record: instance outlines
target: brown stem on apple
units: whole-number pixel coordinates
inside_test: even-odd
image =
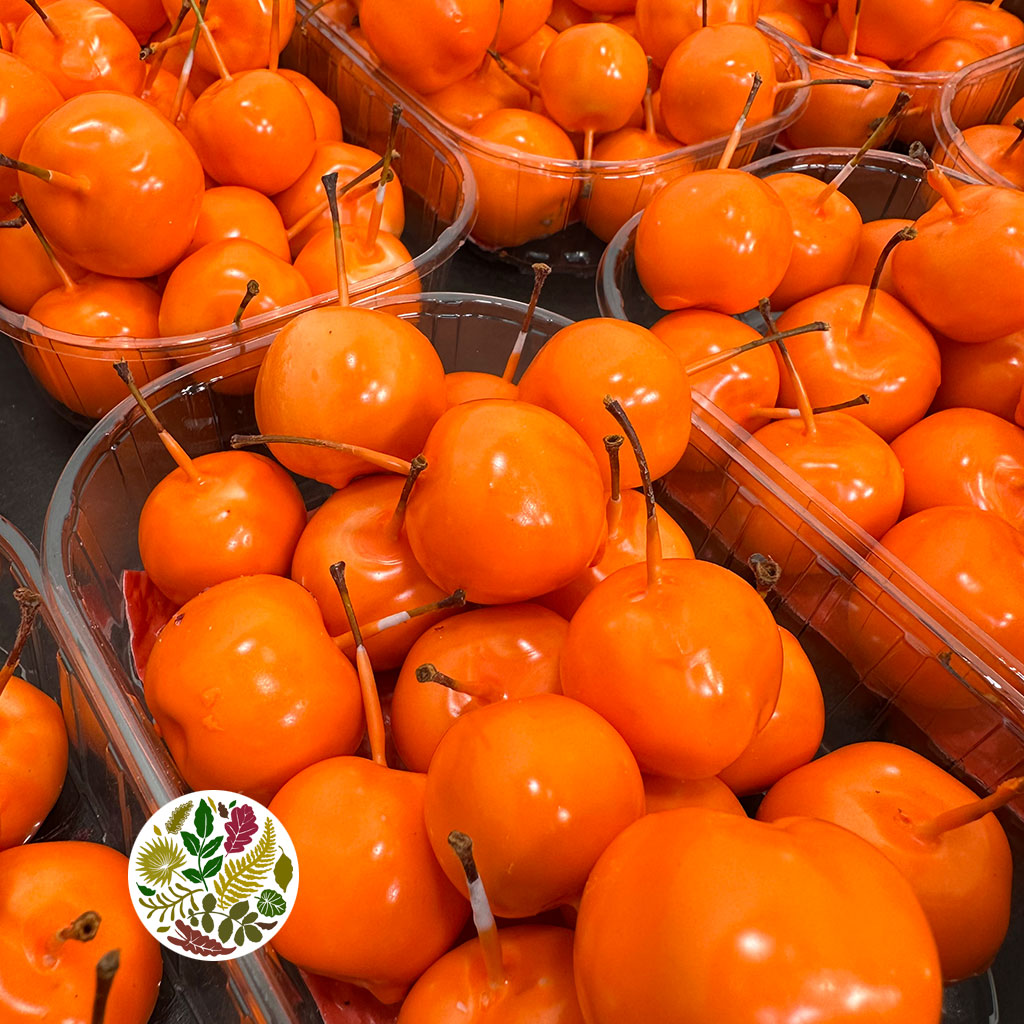
[[[750,409],[751,415],[771,419],[797,419],[802,417],[799,409],[780,407],[765,407],[757,406]],[[842,402],[820,407],[815,407],[811,410],[815,416],[830,412],[838,411],[869,404],[871,398],[866,394],[861,394],[855,398]]]
[[[847,51],[845,57],[846,61],[854,61],[856,58],[856,53],[859,31],[859,27],[863,0],[856,0],[853,25],[848,41]]]
[[[904,241],[911,240],[917,237],[917,230],[912,226],[906,226],[894,234],[886,243],[882,250],[876,263],[857,329],[857,335],[864,335],[869,325],[874,309],[881,279],[885,265],[890,255],[897,245]]]
[[[911,144],[908,154],[911,158],[920,161],[926,167],[928,184],[934,189],[947,204],[956,218],[966,214],[966,209],[958,192],[942,171],[934,162],[926,147],[919,141]]]
[[[259,293],[260,289],[259,283],[254,279],[250,279],[247,283],[246,290],[232,319],[232,323],[235,329],[240,329],[241,320],[248,306]]]
[[[816,436],[817,430],[812,407],[806,389],[784,340],[776,338],[773,342],[776,346],[796,393],[797,406],[804,424],[807,435],[812,438]],[[759,311],[766,324],[769,333],[774,333],[774,326],[771,316],[771,307],[769,298],[763,298],[758,305]]]
[[[348,194],[351,190],[356,190],[358,186],[363,186],[376,172],[380,171],[383,164],[382,158],[337,189],[337,198],[349,201],[356,201],[380,184],[380,178],[357,190],[352,196]],[[315,221],[325,212],[329,211],[330,207],[329,198],[325,198],[298,219],[286,232],[289,241],[293,240],[298,234]],[[396,152],[395,157],[401,155]]]
[[[471,838],[464,833],[452,830],[448,837],[448,841],[459,860],[465,873],[474,923],[481,946],[489,985],[494,990],[502,989],[507,980],[502,960],[501,940],[490,905],[473,856],[473,844]]]
[[[871,133],[868,138],[829,184],[825,186],[815,201],[815,209],[820,211],[827,201],[841,186],[847,180],[869,151],[879,144],[895,122],[902,115],[910,97],[909,93],[900,91],[888,112],[881,120]]]
[[[518,367],[525,344],[531,328],[533,319],[544,284],[551,271],[550,266],[544,263],[536,263],[531,266],[534,273],[534,283],[527,309],[523,319],[517,339],[507,360],[501,379],[507,382],[511,383]]]
[[[27,588],[18,587],[13,594],[20,607],[20,619],[14,642],[6,659],[0,669],[0,697],[18,665],[41,605],[41,597]]]
[[[142,394],[135,381],[128,362],[122,358],[113,367],[130,392],[142,411],[157,431],[160,440],[169,454],[175,462],[189,477],[195,483],[201,482],[201,476],[194,462],[181,446],[165,429],[148,402]]]
[[[455,607],[465,606],[465,592],[460,589],[442,599],[408,610],[395,613],[361,626],[361,633],[364,640],[372,637],[389,628],[403,624],[414,618]],[[340,650],[347,650],[355,646],[355,639],[351,631],[331,638]]]
[[[808,333],[822,332],[830,330],[830,325],[822,321],[817,321],[780,332],[774,331],[744,344],[712,354],[686,366],[685,372],[691,376],[705,371],[769,343]]]
[[[185,55],[179,75],[177,87],[171,107],[169,120],[176,125],[181,116],[183,105],[195,59],[195,55],[201,31],[201,27],[198,20],[193,28],[187,51]],[[205,14],[207,0],[202,0],[200,10]],[[191,0],[183,0],[187,5],[191,5]]]
[[[738,145],[750,111],[762,84],[762,78],[759,72],[755,71],[752,77],[752,84],[744,107],[737,121],[734,126],[716,168],[722,170],[729,167]]]
[[[96,983],[91,1020],[91,1024],[104,1024],[107,1003],[114,978],[120,966],[120,949],[115,949],[106,953],[98,962],[96,968]]]
[[[142,88],[139,95],[143,99],[147,99],[153,88],[164,61],[168,49],[173,45],[172,40],[187,42],[191,37],[191,32],[185,31],[179,31],[189,10],[188,1],[184,0],[180,7],[177,15],[170,25],[167,38],[162,41],[149,43],[140,50],[140,59],[148,62]],[[149,62],[148,57],[155,55],[155,59]]]
[[[192,30],[174,31],[163,39],[148,43],[140,49],[139,59],[145,61],[154,56],[161,56],[168,50],[188,43],[192,35]]]
[[[646,457],[636,431],[621,404],[610,396],[606,395],[603,401],[605,407],[616,421],[632,448],[639,468],[645,500],[647,518],[646,525],[646,555],[648,588],[654,587],[660,582],[662,559],[662,546],[654,492]]]
[[[972,823],[1012,801],[1024,793],[1024,777],[1017,777],[1004,782],[989,796],[960,807],[954,808],[941,813],[932,819],[914,826],[913,831],[918,838],[929,840],[937,839],[947,832]]]
[[[776,93],[788,91],[800,88],[805,88],[824,85],[845,85],[868,90],[874,83],[872,79],[856,79],[837,77],[835,78],[807,79],[790,80],[786,82],[778,83],[776,87]]]
[[[620,480],[620,459],[619,452],[625,440],[621,434],[612,434],[604,436],[603,443],[608,456],[610,468],[610,495],[607,507],[607,532],[610,539],[615,534],[620,524],[622,511]]]
[[[1018,135],[1003,154],[1004,158],[1010,158],[1013,154],[1024,141],[1024,118],[1017,118],[1011,125],[1018,129]]]
[[[197,25],[213,57],[217,70],[217,74],[223,81],[230,82],[233,78],[226,65],[215,41],[209,26],[205,19],[205,2],[202,7],[195,0],[189,0],[189,4],[197,20]]]
[[[842,411],[846,409],[870,404],[870,396],[863,393],[852,399],[842,402],[820,407],[815,407],[813,411],[816,415],[837,411]]]
[[[701,17],[702,27],[708,27],[708,0],[702,0],[701,11]]]
[[[539,97],[541,93],[540,89],[518,68],[505,61],[501,54],[492,48],[486,54],[495,62],[501,71],[505,74],[516,84],[527,91],[533,97]]]
[[[493,700],[494,696],[493,687],[486,684],[469,683],[455,679],[440,671],[432,663],[426,663],[417,667],[414,674],[417,681],[421,683],[435,683],[456,692],[480,699]]]
[[[403,459],[360,446],[333,441],[289,435],[265,434],[255,435],[233,435],[229,441],[233,448],[242,448],[265,444],[297,444],[323,448],[356,456],[385,471],[408,475],[411,468],[411,463]]]
[[[60,41],[63,39],[63,34],[59,28],[47,15],[37,0],[24,0],[41,20],[54,39]]]
[[[782,574],[781,566],[773,559],[768,556],[758,553],[754,553],[748,558],[747,562],[754,576],[754,584],[758,594],[763,600],[768,594],[780,581]]]
[[[0,221],[0,229],[9,228],[17,229],[26,225],[27,221],[23,214],[20,214],[16,217],[8,220]]]
[[[77,286],[66,270],[41,230],[20,194],[15,194],[10,197],[10,201],[16,206],[24,223],[27,223],[39,242],[59,278],[65,290],[69,292],[75,290]]]
[[[311,17],[324,7],[334,1],[332,0],[318,0],[306,11],[298,25],[298,30],[305,35],[307,31],[307,24]]]
[[[387,768],[385,730],[379,696],[372,667],[355,614],[345,578],[345,563],[341,561],[330,566],[331,574],[342,600],[356,648],[356,662],[372,759],[377,764]]]
[[[427,461],[423,455],[419,454],[410,461],[410,469],[403,486],[398,502],[387,527],[388,535],[393,539],[397,540],[400,534],[404,520],[408,501],[417,478],[427,467]]]
[[[36,177],[45,182],[81,194],[90,192],[90,182],[82,176],[74,176],[58,171],[44,168],[12,158],[0,152],[0,166],[19,171]]]
[[[65,927],[50,935],[46,941],[44,949],[44,959],[51,965],[55,964],[65,942],[72,941],[83,943],[92,941],[98,933],[101,922],[101,917],[97,912],[89,910],[84,912]]]
[[[338,172],[332,171],[322,176],[321,180],[327,199],[331,215],[338,294],[338,305],[342,308],[348,307],[350,301],[345,256],[341,233],[340,218],[337,200],[337,192]]]
[[[268,65],[268,69],[273,72],[277,72],[279,64],[280,44],[280,0],[272,0]]]
[[[362,252],[368,256],[375,251],[383,213],[387,186],[395,176],[391,166],[398,127],[402,116],[402,108],[398,103],[392,105],[392,113],[386,145],[383,156],[380,180],[377,187],[367,226],[365,238],[362,244]]]

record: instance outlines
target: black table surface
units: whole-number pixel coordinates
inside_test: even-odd
[[[67,461],[84,436],[84,432],[62,419],[44,397],[9,342],[0,342],[0,513],[18,527],[35,546],[39,547],[45,514],[53,489]],[[454,259],[448,282],[448,290],[507,296],[526,302],[532,286],[532,275],[481,257],[467,246]],[[574,319],[598,315],[593,283],[591,278],[552,275],[546,284],[541,305]]]

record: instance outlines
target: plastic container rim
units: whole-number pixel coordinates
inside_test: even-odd
[[[1024,55],[1024,46],[1013,48],[1002,53],[983,58],[966,66],[958,72],[940,71],[906,71],[890,68],[883,69],[866,67],[841,55],[834,55],[815,47],[785,36],[794,50],[808,63],[836,65],[850,72],[852,77],[867,78],[896,85],[942,86],[963,73],[982,64],[1004,57],[1009,54],[1016,54],[1018,58]]]
[[[475,178],[464,154],[422,117],[418,109],[406,105],[403,121],[442,149],[451,162],[462,174],[458,208],[453,222],[444,229],[427,249],[393,271],[378,274],[352,285],[350,291],[354,300],[371,296],[376,290],[399,282],[404,275],[432,268],[440,256],[445,263],[463,245],[475,221],[477,205],[477,188]],[[187,355],[190,350],[216,345],[219,351],[226,351],[238,330],[230,324],[205,333],[141,338],[130,337],[96,338],[68,333],[48,327],[24,314],[19,314],[0,304],[0,333],[6,333],[6,328],[25,331],[39,337],[36,342],[12,338],[15,343],[39,347],[40,342],[55,342],[80,350],[70,354],[80,358],[102,358],[104,352],[121,349],[157,353],[174,350],[174,354]],[[245,319],[242,329],[251,336],[271,324],[336,300],[337,291],[333,290]],[[340,48],[346,59],[351,60],[369,77],[378,77],[378,71],[350,44]],[[336,45],[336,35],[326,21],[323,27]],[[297,0],[298,10],[309,10],[310,5],[303,0]]]
[[[943,147],[955,146],[959,156],[972,172],[985,179],[982,183],[994,185],[1020,191],[1018,187],[996,171],[976,153],[964,140],[963,131],[954,121],[952,107],[957,93],[962,86],[974,84],[967,80],[977,77],[981,78],[994,71],[1008,71],[1024,62],[1024,45],[967,65],[953,74],[944,85],[937,105],[933,113],[933,125],[938,142]]]
[[[701,143],[680,147],[668,153],[641,160],[598,161],[568,160],[525,154],[512,148],[493,143],[485,143],[469,132],[438,116],[420,96],[411,92],[391,78],[384,66],[376,60],[369,62],[364,55],[360,62],[397,94],[404,106],[413,108],[422,119],[428,121],[434,128],[456,139],[462,151],[470,151],[484,159],[498,158],[512,162],[529,171],[548,173],[553,171],[567,177],[589,177],[615,174],[629,177],[642,172],[655,171],[680,160],[692,158],[697,161],[721,154],[727,135]],[[779,133],[801,114],[807,102],[806,89],[796,89],[790,102],[766,120],[743,130],[738,148]],[[785,50],[793,60],[800,78],[809,73],[804,59],[791,39],[766,23],[759,27],[776,47]],[[329,23],[325,28],[342,42],[346,53],[358,48],[351,42],[346,32]],[[298,0],[302,6],[306,6],[305,0]]]

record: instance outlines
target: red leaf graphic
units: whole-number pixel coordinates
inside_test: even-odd
[[[233,808],[230,814],[230,819],[225,825],[227,840],[224,846],[224,851],[230,854],[237,853],[243,850],[252,840],[259,827],[254,811],[249,805],[242,804]]]
[[[183,920],[177,920],[175,924],[182,937],[168,936],[168,942],[181,946],[185,951],[202,956],[208,956],[231,953],[238,947],[226,947],[199,930],[194,929],[185,924]]]

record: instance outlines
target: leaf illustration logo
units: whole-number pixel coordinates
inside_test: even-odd
[[[202,791],[178,799],[154,814],[136,837],[130,860],[130,890],[137,914],[151,934],[176,953],[198,959],[232,959],[251,953],[272,939],[291,911],[298,882],[298,866],[293,844],[281,824],[265,807],[240,794],[221,791]]]

